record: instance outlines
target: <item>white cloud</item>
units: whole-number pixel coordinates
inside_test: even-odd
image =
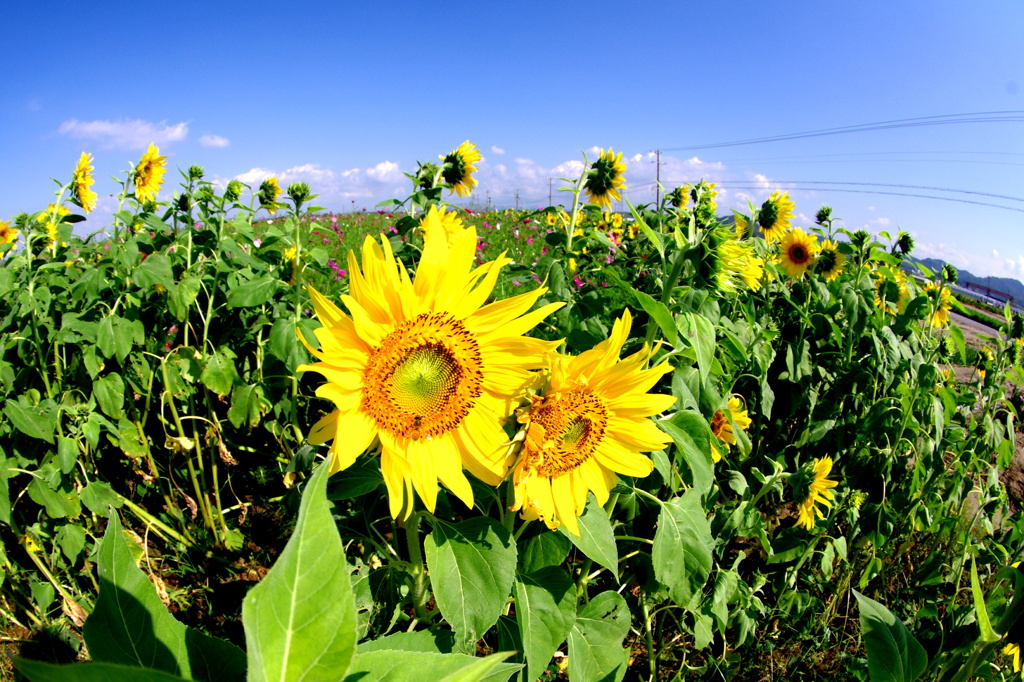
[[[507,152],[503,149],[499,147],[492,145],[490,148],[493,154],[502,155],[506,153]]]
[[[1000,256],[999,251],[995,249],[993,249],[992,252],[992,256],[995,258],[999,258]]]
[[[274,176],[274,171],[256,167],[234,177],[244,183],[251,185],[256,185],[268,178]]]
[[[172,125],[167,125],[163,122],[156,124],[139,119],[82,121],[74,118],[62,123],[58,130],[60,134],[79,139],[97,140],[102,148],[144,149],[151,143],[161,145],[186,139],[188,132],[188,123],[182,122]]]
[[[230,146],[230,141],[226,138],[218,135],[208,134],[200,137],[199,140],[200,145],[207,147],[221,148]]]
[[[383,161],[365,172],[373,179],[378,182],[396,182],[401,180],[403,176],[398,163],[389,161]]]

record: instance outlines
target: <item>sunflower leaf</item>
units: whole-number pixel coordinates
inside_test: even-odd
[[[911,682],[919,677],[927,666],[928,659],[925,651],[921,645],[894,614],[881,604],[854,590],[853,593],[858,602],[863,640],[867,651],[869,674],[872,682]]]
[[[573,581],[562,568],[551,566],[521,577],[515,582],[516,618],[527,663],[527,680],[539,679],[550,662],[555,651],[566,639],[574,623],[576,614],[576,598]]]
[[[463,652],[470,653],[474,651],[476,642],[496,623],[511,591],[517,560],[516,546],[509,532],[494,519],[479,517],[453,524],[437,519],[432,519],[433,531],[423,540],[434,596],[441,613],[456,632],[456,646]]]
[[[296,527],[282,554],[265,578],[247,594],[243,603],[243,618],[246,628],[250,680],[254,682],[282,679],[318,679],[327,676],[343,680],[352,663],[356,647],[356,610],[349,576],[351,572],[326,496],[327,466],[322,464],[313,475],[303,495]]]
[[[627,652],[621,644],[629,630],[631,617],[628,606],[624,598],[616,592],[607,591],[600,594],[581,609],[568,636],[569,646],[569,677],[574,680],[597,680],[618,682],[623,679],[628,663]]]
[[[706,583],[712,567],[712,540],[710,526],[701,502],[701,493],[695,489],[690,489],[683,495],[665,503],[660,513],[652,551],[652,559],[657,580],[667,586],[673,600],[680,606],[686,607]]]
[[[597,502],[594,496],[590,493],[584,513],[579,517],[578,523],[581,536],[577,537],[567,530],[564,525],[559,526],[559,530],[580,550],[590,559],[610,570],[614,575],[618,576],[618,554],[613,532],[607,512]]]

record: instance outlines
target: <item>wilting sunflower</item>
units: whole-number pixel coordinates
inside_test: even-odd
[[[836,242],[832,240],[823,240],[816,256],[816,270],[825,280],[830,282],[836,280],[842,272],[845,262],[845,255],[838,250],[838,246]]]
[[[16,242],[21,232],[11,226],[10,221],[0,221],[0,245],[2,245]],[[0,253],[0,259],[4,258],[9,253],[17,248],[15,244],[10,250]]]
[[[166,156],[159,156],[159,150],[157,146],[151,143],[134,170],[133,177],[135,188],[135,195],[139,202],[144,202],[156,199],[157,194],[162,184],[165,171]]]
[[[950,311],[952,306],[950,302],[951,292],[949,288],[945,286],[940,287],[934,282],[927,282],[924,286],[924,290],[936,307],[935,311],[930,317],[930,322],[933,327],[941,327],[949,325],[950,321]]]
[[[781,266],[792,279],[801,279],[807,270],[815,261],[815,255],[818,249],[817,238],[812,234],[804,233],[801,228],[795,228],[786,233],[780,242],[779,261]]]
[[[758,222],[766,241],[772,243],[781,241],[786,232],[790,227],[790,222],[793,217],[795,205],[787,193],[776,190],[763,203],[758,216]]]
[[[456,149],[445,156],[440,157],[444,164],[442,175],[444,182],[450,186],[450,192],[462,197],[468,196],[478,183],[472,175],[477,169],[474,164],[482,160],[482,156],[477,148],[467,140]]]
[[[531,406],[520,414],[519,421],[525,425],[521,449],[513,471],[514,497],[513,511],[521,511],[525,520],[541,519],[553,530],[562,522],[574,535],[579,536],[578,517],[584,509],[590,491],[603,506],[617,481],[616,473],[639,477],[647,476],[653,469],[652,461],[639,453],[662,449],[671,440],[647,418],[671,407],[676,400],[673,396],[647,393],[671,367],[665,362],[648,369],[643,368],[653,352],[647,347],[620,361],[621,348],[629,336],[631,316],[628,310],[614,324],[610,337],[577,357],[559,356],[552,361],[549,385],[545,393],[531,397]]]
[[[789,480],[798,504],[798,525],[810,530],[814,529],[817,520],[825,517],[816,505],[820,503],[830,507],[832,503],[833,493],[830,489],[836,487],[838,483],[827,478],[831,471],[833,462],[829,456],[821,459],[817,458],[801,467]]]
[[[74,171],[71,186],[71,194],[74,201],[78,203],[87,214],[93,210],[98,195],[90,189],[94,182],[93,176],[92,155],[87,152],[82,152],[78,163]]]
[[[752,422],[740,398],[732,395],[728,401],[726,411],[718,410],[714,414],[710,425],[713,434],[724,446],[725,451],[728,452],[731,446],[736,444],[736,439],[734,433],[733,424],[743,430],[748,430]],[[716,463],[722,459],[721,453],[716,445],[712,443],[712,459]]]
[[[610,210],[612,200],[621,200],[620,190],[625,188],[624,174],[626,170],[626,165],[622,158],[622,153],[615,154],[611,147],[606,151],[601,149],[597,160],[592,163],[584,184],[589,202]]]
[[[690,188],[687,186],[677,186],[674,190],[666,195],[666,200],[672,208],[682,209],[687,207],[690,201]]]
[[[497,485],[507,471],[507,439],[501,423],[518,405],[518,397],[535,378],[531,370],[545,366],[558,341],[550,342],[522,336],[563,303],[553,303],[529,312],[546,288],[541,288],[484,306],[507,259],[503,257],[472,270],[477,242],[475,226],[467,228],[450,246],[436,210],[425,221],[425,244],[414,281],[393,255],[388,239],[364,239],[361,264],[352,251],[348,257],[350,294],[341,297],[350,314],[346,314],[314,289],[309,290],[316,313],[324,326],[315,331],[322,350],[310,350],[321,362],[298,367],[300,371],[317,371],[328,380],[315,393],[334,402],[336,409],[313,426],[307,440],[314,445],[332,440],[329,465],[331,473],[349,467],[359,455],[379,441],[391,515],[406,518],[413,511],[414,489],[429,511],[435,510],[438,480],[470,507],[474,497],[463,466],[486,484]]]

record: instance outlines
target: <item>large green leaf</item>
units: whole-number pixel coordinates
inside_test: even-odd
[[[677,346],[678,340],[678,334],[672,314],[666,306],[649,295],[643,292],[633,289],[634,296],[641,306],[656,323],[659,327],[667,340],[673,347]]]
[[[39,405],[31,406],[23,396],[20,401],[7,400],[4,406],[3,414],[19,431],[28,436],[42,440],[52,444],[56,427],[57,407],[53,400],[43,400]]]
[[[584,512],[578,520],[580,534],[579,538],[567,530],[564,525],[559,526],[558,530],[571,540],[573,544],[592,560],[610,570],[614,575],[618,577],[618,553],[611,524],[607,513],[590,494]]]
[[[237,285],[230,290],[227,297],[227,304],[229,308],[258,306],[270,301],[278,291],[281,285],[279,280],[266,273],[256,279]]]
[[[98,480],[93,480],[79,492],[82,503],[91,511],[100,516],[107,517],[109,513],[109,507],[120,508],[124,502],[123,498],[106,482]]]
[[[576,610],[576,596],[573,580],[562,568],[551,566],[521,577],[515,582],[516,618],[527,663],[526,680],[537,680],[549,664],[555,651],[566,639],[575,622]]]
[[[668,418],[657,423],[674,441],[678,453],[687,466],[691,475],[690,484],[703,495],[708,492],[715,480],[714,467],[711,450],[713,436],[705,419],[696,412],[682,410]],[[719,447],[726,447],[719,443]]]
[[[605,591],[585,605],[577,617],[569,634],[569,677],[574,680],[619,682],[625,676],[628,660],[628,653],[623,646],[623,641],[629,630],[631,617],[625,599],[615,591]]]
[[[508,653],[497,653],[485,658],[476,658],[468,655],[396,650],[378,650],[359,655],[354,662],[347,677],[341,678],[330,677],[329,679],[342,679],[346,682],[474,682],[481,680],[500,682],[512,676],[521,666],[501,662],[508,657]]]
[[[919,677],[927,666],[927,655],[923,648],[899,619],[894,616],[886,607],[854,590],[853,592],[858,602],[863,640],[867,651],[869,672],[871,682],[911,682]]]
[[[108,416],[115,419],[119,418],[123,411],[125,387],[122,379],[118,373],[109,373],[93,383],[93,393],[101,410]]]
[[[16,659],[14,666],[31,682],[184,682],[184,678],[155,669],[118,664],[94,662],[59,665],[26,659]]]
[[[100,350],[106,358],[116,357],[119,362],[123,363],[132,347],[134,336],[133,324],[128,320],[115,315],[109,315],[101,320],[97,328],[97,336],[96,343]]]
[[[258,384],[252,385],[241,383],[235,386],[231,396],[231,405],[228,411],[228,419],[234,427],[241,428],[245,423],[249,428],[253,428],[259,424],[262,415],[266,413],[269,408],[265,400],[262,386]]]
[[[155,669],[194,680],[217,681],[242,680],[245,674],[245,654],[234,645],[188,628],[168,613],[148,578],[137,566],[125,541],[117,514],[111,514],[106,532],[97,549],[97,559],[100,590],[95,609],[86,621],[83,633],[93,661]]]
[[[343,679],[355,656],[356,634],[356,611],[349,576],[351,570],[326,497],[327,466],[323,463],[312,476],[302,497],[297,525],[283,552],[268,574],[244,599],[243,610],[249,665],[249,681],[320,679]]]
[[[140,288],[146,289],[159,284],[166,290],[174,286],[174,276],[167,255],[156,253],[150,255],[133,271],[132,278]]]
[[[712,541],[710,527],[697,490],[691,488],[683,496],[670,500],[663,505],[659,518],[652,551],[652,559],[657,580],[668,587],[672,599],[680,606],[687,606],[705,584],[712,567]]]
[[[225,346],[217,349],[207,357],[204,367],[200,375],[200,379],[207,388],[220,396],[225,396],[231,393],[234,386],[241,381],[234,363],[235,353]]]
[[[498,521],[485,517],[477,517],[453,524],[434,519],[432,532],[425,538],[424,545],[434,596],[441,613],[456,632],[456,644],[460,650],[470,652],[475,650],[475,644],[498,619],[511,592],[517,558],[517,550],[509,532]]]
[[[567,537],[560,533],[551,532],[545,529],[525,543],[525,548],[520,553],[520,573],[531,573],[550,566],[560,566],[567,557],[572,546]]]
[[[681,339],[694,348],[702,387],[706,384],[709,375],[714,361],[715,345],[715,330],[709,321],[701,315],[694,313],[684,313],[676,316],[676,326]]]

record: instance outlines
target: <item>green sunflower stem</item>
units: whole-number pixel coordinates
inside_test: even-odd
[[[427,577],[421,544],[419,530],[420,512],[413,512],[407,520],[405,524],[407,547],[409,555],[413,580],[412,591],[411,595],[417,620],[425,621],[429,617],[425,607],[428,595]]]
[[[679,278],[681,272],[686,261],[688,249],[679,248],[674,258],[669,275],[663,283],[661,301],[664,305],[669,306],[671,296],[675,283]],[[653,317],[648,322],[645,337],[645,343],[650,344],[653,340],[658,330],[658,326]]]
[[[647,649],[648,661],[651,682],[655,682],[658,678],[657,656],[655,652],[651,613],[646,600],[642,596],[640,600],[644,622],[644,631],[645,641]]]

